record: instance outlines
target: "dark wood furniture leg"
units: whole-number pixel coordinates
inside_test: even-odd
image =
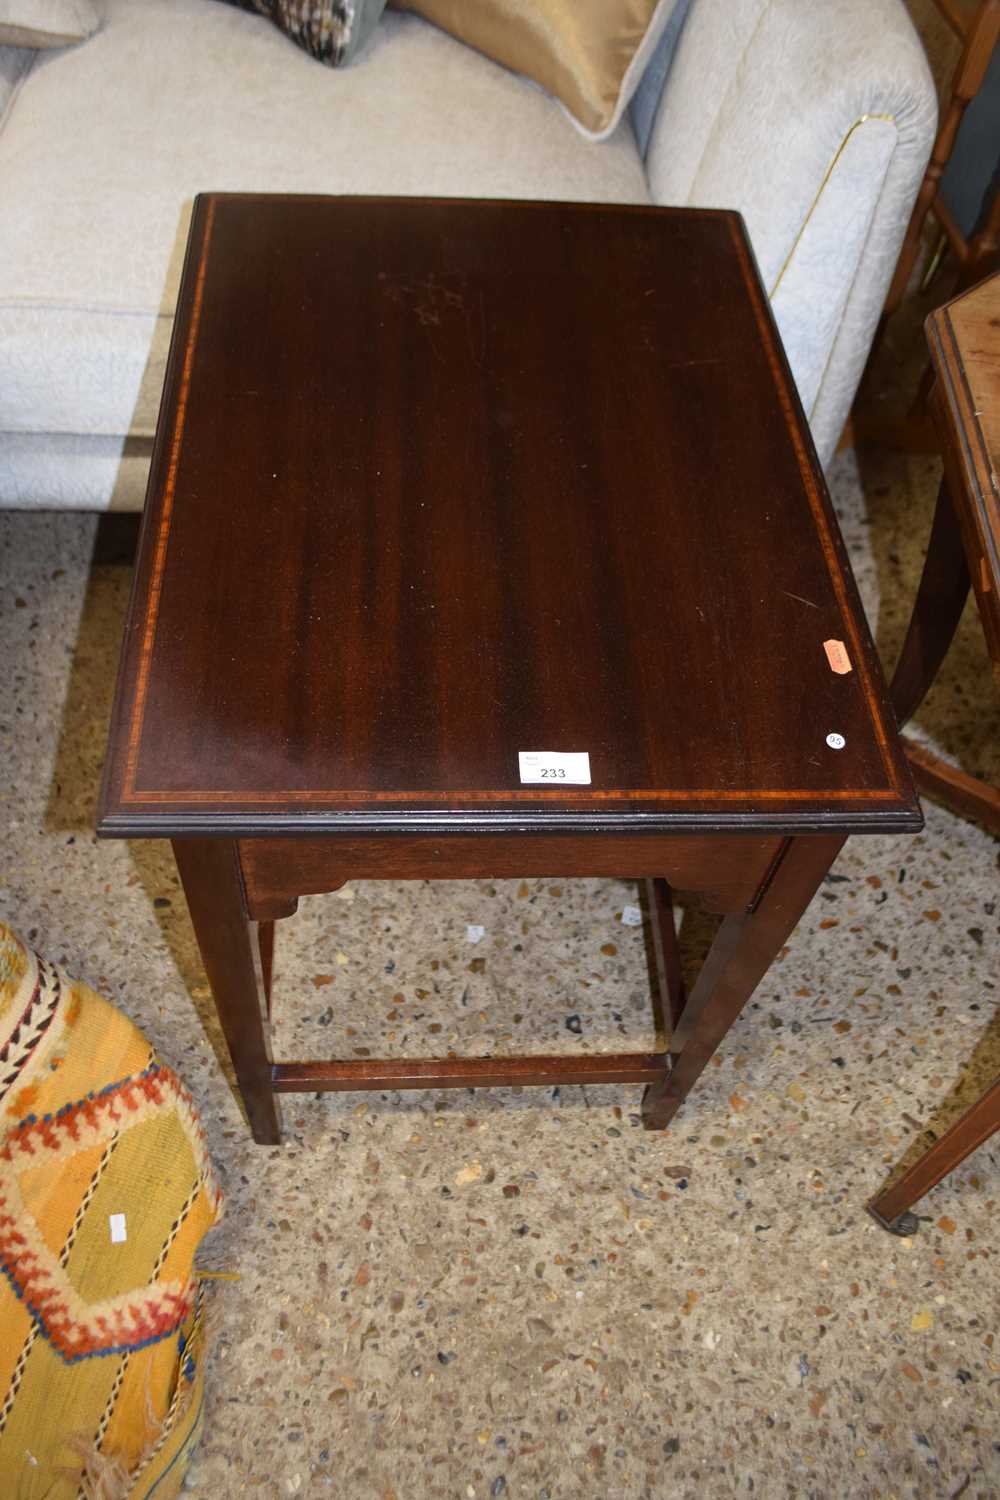
[[[977,1101],[897,1181],[870,1200],[868,1210],[881,1227],[901,1236],[911,1236],[919,1226],[916,1216],[909,1211],[914,1203],[928,1192],[976,1149],[1000,1129],[1000,1078]]]
[[[947,482],[942,480],[923,571],[906,638],[892,679],[890,694],[900,728],[910,719],[926,695],[952,641],[968,595],[970,580],[962,536]]]
[[[663,1014],[657,1017],[672,1036],[676,1029],[686,1002],[686,993],[674,920],[673,895],[671,887],[665,879],[651,878],[646,881],[647,899],[650,913],[659,996]]]
[[[174,839],[173,848],[205,970],[207,974],[255,1141],[261,1144],[281,1144],[281,1121],[273,1089],[264,963],[269,977],[272,934],[249,918],[236,842],[223,839]]]
[[[273,921],[293,915],[300,894],[337,890],[353,868],[360,878],[476,878],[486,869],[498,877],[549,870],[558,875],[613,872],[635,859],[642,867],[667,869],[669,877],[647,878],[658,993],[657,1030],[666,1037],[684,1035],[689,1009],[675,931],[671,882],[700,894],[709,912],[735,914],[710,952],[709,963],[717,966],[739,934],[749,912],[763,912],[753,925],[751,948],[761,964],[732,1013],[738,1010],[818,884],[843,841],[843,836],[672,838],[660,841],[591,838],[579,849],[568,839],[531,837],[513,840],[452,837],[448,841],[246,838],[236,843],[243,920],[251,930],[256,926],[263,969],[269,969]],[[274,1094],[369,1089],[415,1089],[605,1083],[650,1084],[649,1099],[657,1098],[677,1047],[672,1041],[656,1052],[564,1055],[277,1061],[269,1063],[270,1088]],[[795,873],[801,865],[799,904],[793,908]],[[710,986],[703,982],[700,992],[707,1000]],[[701,1068],[690,1070],[689,1088]]]
[[[643,1125],[648,1129],[662,1129],[670,1122],[804,912],[846,839],[842,836],[794,836],[787,841],[761,894],[750,909],[725,917],[681,1016],[671,1042],[671,1068],[664,1078],[648,1087],[643,1102]]]
[[[263,984],[266,1003],[266,1011],[269,1021],[272,1014],[272,986],[275,933],[275,921],[260,921],[257,925]]]

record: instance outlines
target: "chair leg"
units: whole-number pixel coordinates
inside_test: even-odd
[[[947,483],[941,482],[926,558],[906,638],[892,679],[890,694],[900,727],[910,719],[925,697],[950,646],[967,598],[970,584],[967,562],[959,526]]]
[[[1000,1079],[997,1079],[982,1097],[932,1145],[897,1181],[873,1198],[867,1205],[869,1212],[882,1227],[894,1233],[908,1235],[914,1233],[919,1223],[909,1209],[974,1151],[1000,1129]]]

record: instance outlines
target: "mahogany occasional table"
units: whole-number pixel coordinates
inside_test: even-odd
[[[282,1091],[645,1081],[644,1123],[666,1125],[788,937],[848,834],[919,829],[921,816],[819,467],[738,214],[539,203],[206,195],[196,202],[158,429],[111,731],[99,826],[105,837],[171,837],[203,958],[256,1141],[279,1142]],[[347,879],[607,875],[650,877],[670,1053],[419,1060],[271,1061],[268,1024],[273,926],[304,894],[334,890]],[[673,942],[670,887],[696,891],[724,919],[694,989],[685,997]]]

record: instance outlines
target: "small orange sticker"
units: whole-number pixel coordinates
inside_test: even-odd
[[[852,672],[852,665],[843,641],[831,638],[823,643],[825,652],[831,669],[838,674],[843,675]]]

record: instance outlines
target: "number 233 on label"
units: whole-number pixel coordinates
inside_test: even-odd
[[[518,755],[520,782],[527,783],[591,784],[589,752],[522,752]]]

